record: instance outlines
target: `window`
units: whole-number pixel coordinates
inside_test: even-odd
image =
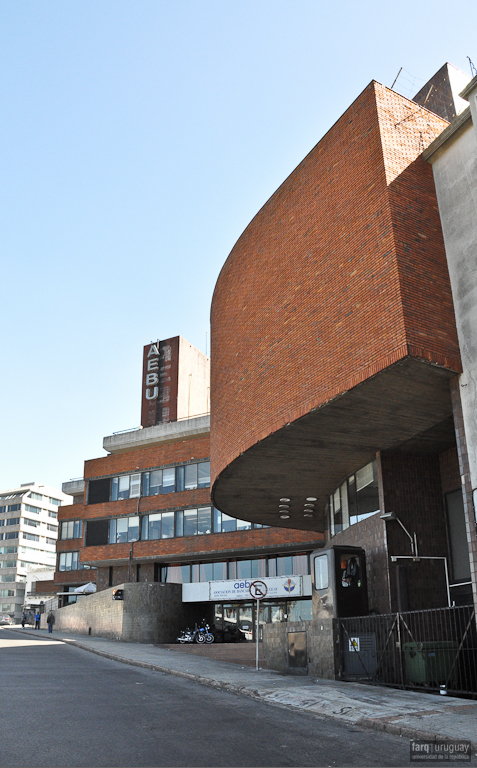
[[[161,568],[160,580],[163,582],[176,583],[190,583],[191,579],[191,566],[188,564],[183,565],[179,564],[180,565],[170,565]]]
[[[139,497],[141,493],[141,477],[140,472],[136,474],[119,476],[111,478],[111,500],[121,500],[131,498]]]
[[[197,531],[198,535],[206,534],[210,534],[212,532],[212,528],[211,507],[202,507],[198,508],[197,515]]]
[[[118,489],[118,493],[117,498],[120,499],[125,499],[129,498],[129,492],[130,480],[129,476],[123,476],[117,478]]]
[[[189,509],[184,511],[184,536],[190,536],[197,535],[197,509]]]
[[[0,592],[0,597],[5,597],[14,596],[15,594],[15,590],[11,589],[1,589]]]
[[[206,563],[200,563],[200,572],[199,577],[200,581],[213,581],[213,564],[208,562]]]
[[[229,516],[224,513],[221,513],[221,528],[222,532],[229,532],[237,530],[237,523],[236,519]]]
[[[30,498],[41,501],[43,500],[43,495],[35,492],[31,491],[29,495]]]
[[[165,539],[174,537],[174,512],[162,512],[162,529],[161,538]]]
[[[143,488],[142,492],[144,496],[152,496],[159,495],[162,490],[162,470],[154,470],[152,471],[143,473]]]
[[[61,501],[55,498],[49,497],[48,498],[48,502],[51,504],[58,506],[59,506],[63,503]]]
[[[77,570],[81,568],[79,561],[79,551],[73,551],[71,552],[64,552],[59,554],[58,561],[58,571],[64,571]]]
[[[0,577],[2,582],[7,583],[15,582],[15,575],[3,575]]]
[[[82,521],[76,520],[77,521],[70,520],[72,521],[61,522],[61,539],[74,539],[82,537]],[[48,530],[56,530],[55,526],[48,526]]]
[[[210,486],[210,461],[202,462],[154,469],[141,473],[120,476],[89,481],[88,504],[99,503],[109,500],[114,501],[141,496],[152,496],[199,488],[204,488]]]
[[[328,559],[327,555],[321,555],[323,556],[316,557],[314,562],[315,580],[315,589],[320,590],[327,589],[329,584],[328,567]]]
[[[18,531],[13,531],[15,532],[8,532],[1,536],[4,536],[4,539],[17,539],[18,537]]]
[[[22,538],[28,540],[35,541],[39,541],[40,538],[39,535],[29,533],[25,532],[22,532]]]
[[[25,504],[25,511],[31,512],[35,514],[39,514],[41,510],[38,508],[34,506],[27,504]]]
[[[288,576],[309,574],[309,559],[308,552],[290,556],[274,556],[250,559],[213,562],[199,562],[190,564],[174,564],[161,567],[161,581],[166,581],[178,583],[182,583],[238,579],[263,578],[267,576],[277,576],[277,560],[281,561],[278,568]],[[307,613],[311,606],[311,601],[306,601],[308,606]],[[304,619],[305,613],[301,613]]]
[[[136,541],[139,539],[139,516],[134,516],[132,517],[119,518],[110,520],[109,537],[109,544],[122,543]]]
[[[237,519],[236,524],[237,530],[249,530],[252,528],[252,524],[250,522]]]
[[[167,468],[162,471],[162,494],[170,493],[175,491],[175,468]]]
[[[54,539],[46,537],[46,544],[51,545],[55,545],[56,543],[56,539]]]
[[[58,531],[58,527],[57,524],[53,524],[47,523],[47,530],[52,532],[56,532]]]
[[[379,499],[376,461],[372,461],[345,480],[329,497],[328,510],[330,529],[332,536],[354,524],[371,516],[379,511]]]
[[[18,525],[20,522],[20,518],[9,518],[11,519],[6,519],[4,523],[7,526]],[[35,521],[31,521],[34,525],[38,525],[40,524]]]
[[[24,518],[24,524],[29,526],[32,527],[38,527],[41,525],[40,521],[34,520],[28,518]]]
[[[198,487],[201,488],[210,486],[210,462],[206,461],[208,462],[203,462],[198,464]]]
[[[216,562],[212,563],[213,572],[212,576],[212,580],[227,580],[227,564],[226,560],[221,562]]]
[[[48,516],[55,519],[59,516],[58,515],[57,511],[48,510]]]
[[[4,547],[0,547],[0,554],[13,554],[17,553],[17,546],[6,546]]]
[[[184,467],[185,473],[184,489],[186,490],[197,489],[197,464],[191,464]]]
[[[11,504],[13,505],[8,505],[7,510],[9,512],[20,511],[21,509],[21,504]]]

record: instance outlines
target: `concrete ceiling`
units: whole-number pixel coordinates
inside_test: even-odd
[[[254,445],[235,460],[219,475],[212,490],[213,502],[220,510],[237,518],[269,525],[323,532],[326,526],[324,512],[328,495],[349,475],[373,459],[378,451],[391,449],[430,453],[442,452],[455,444],[449,381],[456,373],[419,360],[408,357]],[[290,519],[284,520],[279,517],[280,498],[290,498]],[[316,497],[314,518],[304,518],[304,507],[307,497]]]

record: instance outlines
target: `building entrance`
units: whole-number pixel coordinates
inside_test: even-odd
[[[223,642],[252,642],[256,640],[256,602],[249,602],[214,603],[214,617],[215,631],[221,638]],[[259,605],[259,640],[262,640],[262,630],[264,624],[311,619],[312,609],[312,601],[307,599],[292,601],[283,600],[261,601]]]

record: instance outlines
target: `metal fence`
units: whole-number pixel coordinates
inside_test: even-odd
[[[455,607],[384,615],[337,619],[340,639],[340,676],[343,680],[370,683],[422,690],[477,695],[477,637],[474,606]]]

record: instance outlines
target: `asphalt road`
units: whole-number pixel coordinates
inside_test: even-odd
[[[295,713],[233,694],[214,690],[180,678],[115,662],[65,644],[40,640],[29,639],[10,631],[0,630],[0,677],[2,701],[0,752],[0,766],[15,767],[72,766],[107,767],[124,766],[224,766],[409,766],[409,741],[395,736],[347,726],[303,713]]]

